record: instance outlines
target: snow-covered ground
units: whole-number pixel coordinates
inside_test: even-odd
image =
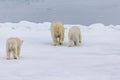
[[[0,23],[0,80],[120,80],[120,29],[120,25],[112,25],[106,26],[104,25],[99,23],[88,26],[78,25],[80,27],[82,35],[82,43],[80,47],[67,47],[68,39],[68,32],[69,28],[74,25],[69,25],[65,24],[65,44],[62,46],[52,46],[52,41],[50,32],[49,27],[50,29],[50,24],[49,22],[41,23],[35,23],[24,21],[22,21],[18,23]],[[24,40],[24,43],[22,47],[21,53],[21,57],[17,60],[11,59],[12,60],[7,60],[5,59],[6,55],[6,49],[5,51],[6,42],[7,38],[15,36],[19,37]]]

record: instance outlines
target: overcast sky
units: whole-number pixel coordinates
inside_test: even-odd
[[[59,20],[63,22],[63,23],[70,24],[80,24],[89,25],[95,23],[103,23],[107,25],[110,24],[120,24],[120,0],[0,0],[0,22],[18,22],[24,20],[30,21],[33,22],[50,22],[55,20]]]

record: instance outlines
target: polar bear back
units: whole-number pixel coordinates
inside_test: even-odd
[[[9,47],[9,49],[13,49],[17,47],[20,47],[22,44],[22,40],[18,39],[20,38],[15,37],[13,38],[9,38],[7,41],[7,47]]]
[[[63,36],[64,34],[64,28],[62,23],[60,22],[53,22],[51,25],[51,32],[53,32],[54,36],[58,37],[59,36]]]
[[[55,21],[57,22],[52,22],[51,25],[51,33],[53,41],[53,45],[55,46],[58,45],[63,45],[64,37],[64,27],[62,23],[63,22]]]
[[[79,27],[75,26],[71,28],[70,29],[68,35],[69,39],[72,40],[76,40],[76,36],[79,36],[80,35],[80,31]]]
[[[70,47],[74,45],[79,46],[81,43],[81,33],[79,27],[75,26],[73,26],[73,27],[69,29],[69,31],[68,35],[69,41],[68,46]]]

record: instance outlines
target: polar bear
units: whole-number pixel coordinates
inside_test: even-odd
[[[14,59],[18,59],[19,55],[20,57],[20,52],[21,46],[23,42],[23,40],[18,39],[20,38],[15,37],[11,37],[10,39],[9,37],[6,43],[6,48],[7,54],[6,59],[10,59],[10,53],[12,53],[14,58]]]
[[[80,46],[81,42],[81,34],[80,30],[78,26],[72,26],[74,27],[70,28],[68,35],[69,40],[68,47],[72,47],[73,45]]]
[[[52,22],[51,25],[50,31],[51,29],[51,35],[53,40],[53,44],[54,46],[59,45],[63,45],[64,37],[64,27],[62,23],[63,22],[55,21],[57,22]]]

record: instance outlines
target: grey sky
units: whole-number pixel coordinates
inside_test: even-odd
[[[62,23],[75,24],[82,24],[87,25],[95,23],[113,24],[120,24],[120,0],[0,0],[0,22],[18,22],[24,20],[35,22],[50,22],[55,20],[59,20],[64,22]]]

